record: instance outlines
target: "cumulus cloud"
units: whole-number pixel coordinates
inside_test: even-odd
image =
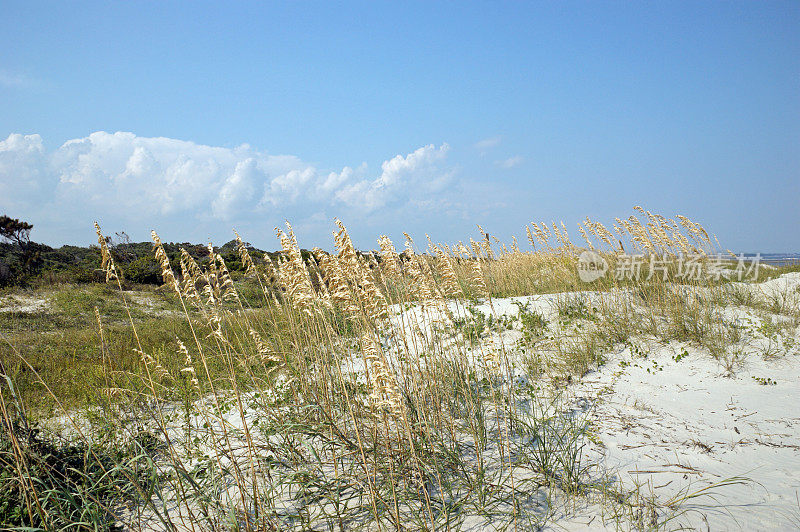
[[[206,211],[219,218],[230,219],[234,207],[250,210],[257,202],[256,183],[273,175],[278,175],[306,166],[298,157],[264,155],[244,145],[233,149],[200,145],[192,142],[166,138],[146,138],[123,132],[114,133],[96,132],[87,137],[68,141],[49,156],[49,165],[59,184],[59,194],[75,199],[80,198],[99,205],[103,202],[113,202],[121,208],[134,210],[146,214],[167,214],[193,210],[200,212]]]
[[[264,174],[259,168],[255,158],[251,157],[237,163],[233,173],[226,178],[212,204],[212,212],[215,217],[227,220],[235,217],[237,212],[245,211],[252,202],[257,189],[257,182],[263,179]]]
[[[524,157],[520,156],[513,156],[503,160],[495,161],[495,164],[500,167],[506,169],[510,169],[520,165],[524,161]]]
[[[6,140],[0,141],[0,208],[8,210],[14,207],[23,208],[28,207],[45,195],[53,188],[55,180],[48,171],[44,147],[41,137],[35,134],[31,135],[11,134]]]
[[[309,183],[317,176],[317,170],[313,167],[309,166],[302,169],[295,169],[275,177],[265,184],[263,196],[261,202],[263,204],[268,202],[277,205],[288,202],[293,203],[305,192],[309,190]]]
[[[446,143],[437,148],[432,144],[424,146],[405,156],[398,155],[391,159],[383,162],[381,175],[373,180],[363,180],[344,186],[336,192],[335,197],[342,202],[353,207],[360,207],[369,211],[381,208],[399,197],[417,193],[422,195],[440,190],[452,175],[452,170],[443,170],[438,163],[444,160],[450,147]]]
[[[188,141],[160,137],[148,138],[125,132],[109,133],[100,131],[83,138],[69,140],[55,150],[48,151],[39,135],[11,135],[0,143],[0,209],[30,211],[31,205],[50,205],[53,212],[69,207],[88,216],[122,216],[125,212],[130,219],[168,220],[180,217],[207,220],[245,220],[294,206],[309,215],[345,207],[351,211],[367,213],[386,206],[407,204],[446,188],[454,172],[446,166],[448,144],[423,146],[406,155],[397,155],[382,162],[379,175],[371,175],[366,164],[354,167],[346,166],[339,171],[324,171],[294,155],[271,155],[246,145],[230,148],[201,145]],[[87,220],[80,220],[81,227],[87,225]]]
[[[353,168],[347,166],[340,172],[330,172],[321,184],[320,190],[326,194],[331,194],[355,177],[355,172]],[[366,170],[366,163],[361,168],[362,172]]]

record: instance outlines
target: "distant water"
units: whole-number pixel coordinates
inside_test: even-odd
[[[761,262],[771,265],[779,266],[793,264],[800,264],[800,253],[761,253]],[[756,254],[747,253],[745,256],[750,257]]]

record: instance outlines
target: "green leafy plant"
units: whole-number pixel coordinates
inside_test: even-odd
[[[533,340],[542,336],[547,329],[548,323],[544,316],[539,312],[530,309],[530,303],[523,304],[519,302],[513,302],[518,308],[518,317],[521,323],[525,342],[529,343]]]
[[[679,362],[683,359],[690,355],[687,349],[683,349],[681,352],[676,354],[672,356],[672,360],[676,361],[674,362]]]
[[[777,385],[776,381],[769,377],[763,377],[753,376],[752,378],[760,385],[765,385],[763,386],[772,385]]]

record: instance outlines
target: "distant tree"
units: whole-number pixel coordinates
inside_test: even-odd
[[[138,258],[133,248],[130,237],[126,232],[122,231],[120,232],[116,232],[116,239],[112,239],[111,237],[106,237],[107,243],[116,262],[120,264],[126,264],[132,262]]]
[[[30,240],[30,234],[34,225],[21,220],[12,218],[3,214],[0,218],[0,239],[10,242],[19,246],[23,265],[26,272],[30,273],[40,265],[40,254]]]
[[[24,251],[26,251],[30,242],[30,233],[33,229],[33,225],[18,219],[13,219],[6,215],[0,216],[0,238],[11,243],[16,243]]]

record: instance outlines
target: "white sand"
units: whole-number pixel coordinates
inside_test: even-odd
[[[744,530],[785,529],[800,526],[800,508],[797,497],[800,487],[800,357],[795,354],[768,360],[754,356],[746,359],[742,368],[731,377],[711,356],[688,348],[689,355],[677,362],[672,358],[683,351],[684,345],[654,345],[645,359],[625,349],[599,371],[589,374],[573,386],[575,395],[592,400],[593,428],[603,446],[593,446],[597,456],[628,487],[638,484],[663,500],[693,492],[728,478],[739,476],[750,478],[752,482],[713,489],[714,499],[703,497],[687,503],[687,508],[697,505],[722,505],[717,509],[705,509],[707,514],[689,513],[678,520],[691,526],[716,530],[740,528]],[[761,385],[754,377],[775,379],[776,385]],[[626,361],[630,364],[621,368],[621,361]]]
[[[613,480],[622,491],[638,490],[643,497],[654,497],[659,519],[678,511],[677,516],[666,524],[667,529],[735,530],[800,529],[800,330],[796,320],[777,334],[766,326],[791,319],[751,308],[725,306],[720,317],[740,325],[743,339],[733,347],[739,354],[727,365],[696,345],[637,338],[605,354],[606,364],[573,381],[566,389],[566,405],[582,411],[591,424],[587,455],[595,477]],[[547,502],[553,515],[546,530],[613,530],[629,527],[610,518],[607,504],[600,499],[556,498]],[[519,302],[543,314],[550,322],[549,331],[569,335],[571,324],[559,323],[555,302],[569,294],[497,299],[479,306],[480,311],[496,317],[517,315]],[[434,309],[417,306],[406,310],[394,309],[395,327],[405,331],[409,344],[420,349],[440,317]],[[792,274],[758,285],[742,285],[742,289],[792,305],[800,283],[800,274]],[[502,341],[513,364],[520,361],[517,341],[522,337],[518,320],[512,328],[493,338],[494,346]],[[345,371],[363,373],[361,358],[356,355],[342,364]],[[222,422],[236,433],[243,424],[234,410]],[[488,528],[483,518],[467,519],[464,530],[479,530]],[[176,419],[170,436],[180,440],[180,419]],[[449,303],[451,312],[463,317],[465,307]],[[541,348],[544,354],[559,338],[543,342]],[[645,513],[640,524],[647,527],[649,517]],[[605,296],[596,294],[583,294],[593,300]],[[258,413],[246,410],[246,419]]]
[[[0,312],[10,312],[33,313],[43,312],[49,308],[49,304],[46,299],[19,294],[0,297]]]
[[[642,339],[634,342],[637,352],[623,346],[607,355],[607,364],[573,382],[568,391],[575,404],[588,405],[594,441],[590,446],[592,459],[627,489],[638,489],[642,494],[655,497],[662,505],[673,502],[683,512],[667,525],[670,529],[684,526],[695,529],[726,530],[800,529],[800,327],[772,334],[761,326],[782,322],[791,322],[791,318],[742,307],[721,307],[722,317],[741,326],[743,337],[726,364],[698,346],[676,342],[665,343]],[[738,287],[783,308],[800,309],[800,273],[792,273],[755,285],[737,283]],[[554,301],[574,294],[497,299],[477,307],[485,315],[517,315],[519,303],[527,304],[553,322],[557,319]],[[566,516],[551,525],[556,529],[614,528],[615,523],[606,523],[588,507],[576,515]],[[416,322],[425,333],[435,311],[414,309],[404,313],[407,321]],[[504,345],[511,350],[521,335],[517,330],[502,333]],[[450,303],[452,312],[465,311]],[[589,298],[603,297],[584,293]]]

